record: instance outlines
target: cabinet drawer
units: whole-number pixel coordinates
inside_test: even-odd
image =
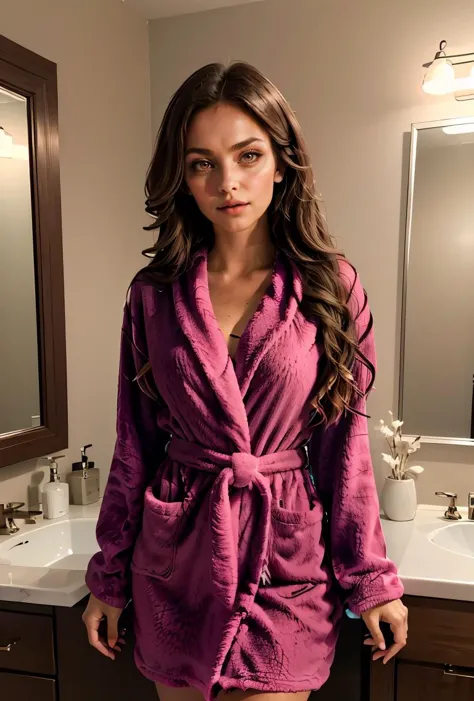
[[[397,677],[397,690],[396,701],[471,701],[474,697],[474,668],[471,675],[469,670],[464,671],[458,667],[448,674],[443,669],[408,663],[399,663]]]
[[[474,603],[449,600],[404,597],[404,601],[409,610],[408,623],[408,637],[407,646],[400,651],[398,658],[403,659],[444,665],[445,664],[464,667],[474,667]]]
[[[49,675],[54,675],[56,670],[53,639],[53,619],[47,616],[0,611],[0,669]],[[2,649],[8,646],[12,644],[9,651]]]
[[[53,680],[35,677],[30,677],[17,674],[0,673],[0,688],[2,692],[2,698],[9,699],[15,699],[18,701],[24,701],[27,699],[31,699],[35,701],[56,701],[56,682]]]

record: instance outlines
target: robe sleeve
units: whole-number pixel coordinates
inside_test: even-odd
[[[325,508],[328,536],[326,546],[329,550],[333,571],[345,605],[355,614],[359,614],[377,605],[400,598],[404,591],[396,566],[386,555],[386,545],[380,520],[379,503],[370,451],[367,417],[347,412],[336,423],[327,428],[322,425],[315,428],[309,444],[311,468],[316,488]],[[357,274],[347,262],[341,261],[341,276],[350,296],[349,305],[356,322],[360,350],[375,368],[376,360],[372,317],[367,301],[367,297]],[[369,388],[372,376],[371,371],[357,358],[352,372],[358,386],[364,393]],[[357,396],[351,405],[358,411],[366,415],[366,398]]]
[[[110,471],[97,524],[96,535],[100,550],[90,560],[86,575],[86,583],[90,591],[100,600],[115,607],[124,608],[131,596],[130,578],[130,564],[134,546],[141,527],[144,492],[165,453],[165,446],[170,435],[157,425],[158,403],[140,389],[135,378],[147,360],[142,294],[139,283],[133,281],[129,293],[129,302],[125,303],[121,339],[117,401],[116,440]]]

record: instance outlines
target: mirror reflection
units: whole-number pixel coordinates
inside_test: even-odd
[[[413,150],[412,170],[414,174],[407,256],[404,354],[402,373],[402,412],[405,433],[462,440],[474,438],[474,412],[473,389],[474,363],[474,184],[474,119],[464,124],[432,126],[415,130],[416,146]]]
[[[37,311],[34,250],[28,118],[28,105],[25,97],[0,86],[0,326],[1,330],[0,353],[0,435],[41,425],[39,368],[37,328]]]

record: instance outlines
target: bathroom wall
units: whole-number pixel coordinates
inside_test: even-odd
[[[373,425],[391,409],[397,411],[398,364],[402,235],[404,223],[410,123],[474,114],[474,102],[457,103],[453,97],[429,97],[421,91],[422,63],[432,60],[441,40],[446,38],[451,53],[474,50],[474,6],[471,0],[416,2],[405,0],[392,3],[375,0],[271,0],[150,22],[152,109],[152,128],[155,133],[169,98],[184,78],[199,66],[215,60],[245,59],[260,68],[285,94],[301,122],[312,157],[317,186],[325,201],[328,225],[358,269],[369,295],[376,324],[379,372],[369,407]],[[467,504],[467,492],[474,489],[474,450],[468,447],[425,445],[416,458],[427,469],[417,484],[420,502],[437,503],[434,490],[457,490],[461,504]],[[379,434],[372,435],[375,472],[380,486],[386,473],[379,454],[382,448]]]
[[[81,444],[92,443],[91,455],[103,471],[104,481],[108,472],[115,436],[115,413],[120,327],[124,300],[129,281],[143,260],[139,252],[152,242],[152,235],[142,229],[150,220],[144,212],[143,186],[151,149],[148,32],[146,21],[119,0],[1,0],[0,5],[0,33],[58,64],[59,124],[67,341],[69,432],[69,449],[64,460],[59,461],[62,473],[70,469],[70,462],[78,459]],[[40,482],[45,463],[36,460],[0,470],[0,502],[26,499],[29,482]]]
[[[124,3],[112,0],[1,0],[0,31],[9,38],[58,63],[62,200],[66,303],[70,446],[61,468],[64,473],[85,442],[95,444],[91,452],[106,478],[115,436],[115,409],[119,332],[123,301],[128,281],[141,263],[140,252],[153,238],[140,228],[150,221],[143,212],[143,185],[151,144],[168,99],[182,80],[194,69],[211,60],[246,59],[259,67],[284,91],[302,124],[315,167],[318,188],[325,200],[329,226],[359,270],[370,297],[375,320],[380,370],[370,404],[373,425],[392,407],[396,412],[401,234],[404,223],[408,139],[411,122],[474,114],[474,103],[457,104],[452,97],[434,98],[421,93],[422,63],[431,59],[441,39],[448,39],[452,52],[473,50],[474,8],[471,0],[390,3],[373,0],[273,0],[151,22],[149,26]],[[464,505],[468,489],[474,489],[474,453],[466,447],[424,446],[418,457],[427,470],[418,483],[420,502],[435,503],[434,490],[457,490]],[[45,470],[39,460],[0,470],[0,501],[23,499],[35,471]],[[373,435],[374,461],[379,484],[384,476],[378,435]],[[150,77],[148,35],[150,40],[152,121],[150,130]]]

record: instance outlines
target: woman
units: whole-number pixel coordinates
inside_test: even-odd
[[[161,701],[213,699],[232,689],[231,698],[251,697],[256,690],[303,701],[328,678],[344,606],[363,617],[372,635],[365,641],[387,662],[407,641],[407,610],[400,600],[403,590],[394,564],[387,559],[368,443],[365,399],[373,384],[375,357],[371,314],[358,275],[331,241],[318,207],[310,163],[295,115],[279,91],[251,65],[240,62],[229,65],[211,64],[193,73],[172,97],[163,119],[147,180],[147,211],[157,219],[148,229],[160,228],[156,246],[144,252],[154,258],[133,280],[124,314],[118,398],[117,444],[96,532],[101,551],[91,559],[86,580],[92,594],[84,618],[91,644],[111,658],[118,649],[118,617],[131,596],[134,603],[136,634],[135,660],[141,672],[156,683]],[[390,622],[395,644],[387,651],[378,622]],[[107,641],[99,639],[98,626],[104,615],[108,623]]]

